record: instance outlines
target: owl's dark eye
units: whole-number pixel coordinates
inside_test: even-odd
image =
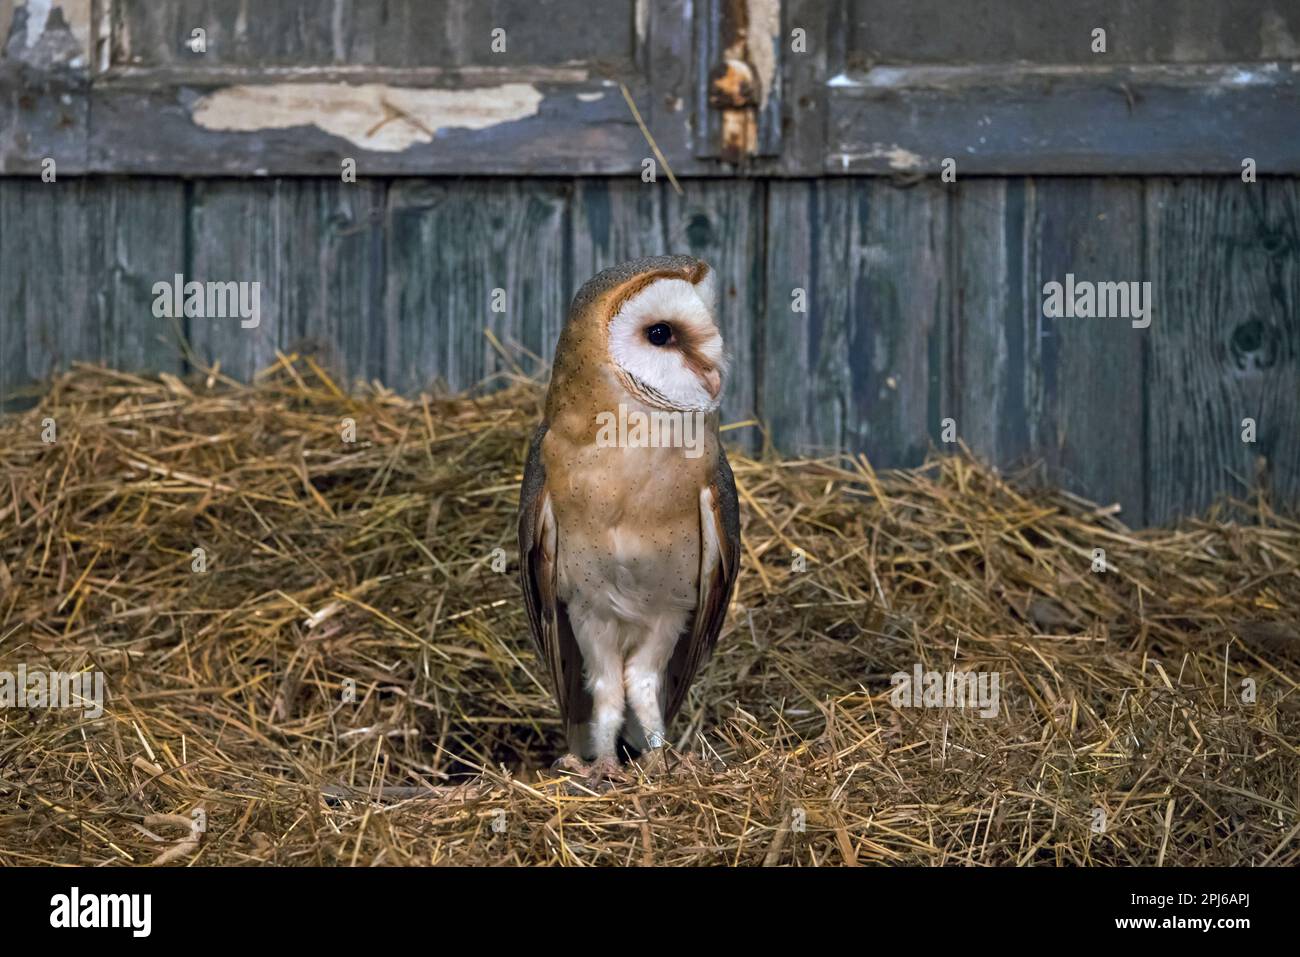
[[[652,345],[659,346],[665,345],[671,341],[672,337],[672,329],[670,325],[666,323],[657,323],[647,328],[646,333],[647,338]]]

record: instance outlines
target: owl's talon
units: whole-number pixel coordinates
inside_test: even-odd
[[[627,781],[627,775],[615,757],[602,757],[596,759],[588,768],[586,776],[589,781],[595,783],[603,781]]]
[[[572,753],[567,753],[555,761],[551,766],[552,770],[566,771],[585,776],[590,773],[590,766],[585,763],[576,755]]]

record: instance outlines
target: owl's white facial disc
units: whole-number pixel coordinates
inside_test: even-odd
[[[683,279],[665,278],[656,280],[627,300],[609,324],[610,355],[629,391],[651,405],[674,410],[711,412],[719,406],[725,365],[723,341],[712,315],[715,298],[712,270],[696,285]]]

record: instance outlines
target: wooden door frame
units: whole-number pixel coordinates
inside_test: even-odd
[[[0,62],[0,174],[37,175],[44,159],[57,158],[59,172],[199,176],[338,175],[343,157],[356,159],[359,175],[640,175],[647,157],[685,176],[938,175],[946,158],[955,160],[958,175],[1097,174],[1239,174],[1245,157],[1256,159],[1260,173],[1300,173],[1300,70],[1295,62],[1136,65],[978,64],[971,66],[861,65],[848,49],[850,0],[635,0],[629,34],[635,38],[630,69],[584,66],[373,69],[368,67],[139,67],[116,62],[113,8],[123,0],[59,0],[38,43],[14,43]],[[412,129],[409,145],[398,149],[368,149],[337,131],[341,99],[361,97],[377,123]],[[427,128],[403,106],[433,88],[460,99],[486,117],[482,129]],[[281,116],[258,128],[237,117],[264,113],[277,102]],[[803,31],[806,50],[794,50],[794,31]],[[291,120],[284,119],[285,100],[295,100]]]

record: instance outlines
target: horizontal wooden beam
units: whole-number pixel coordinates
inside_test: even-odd
[[[232,82],[214,77],[172,77],[155,74],[94,81],[87,165],[92,172],[206,175],[337,175],[345,157],[356,160],[358,175],[639,173],[642,159],[652,154],[631,114],[617,81],[591,77],[442,77],[440,85],[412,85],[411,79],[305,76]]]
[[[689,2],[664,0],[637,19],[636,55],[627,61],[494,66],[252,65],[226,62],[114,63],[111,31],[92,38],[90,0],[57,6],[38,24],[19,6],[0,58],[0,175],[35,175],[53,158],[61,175],[90,173],[201,176],[340,175],[345,159],[355,160],[357,176],[456,175],[641,175],[653,156],[656,176],[695,176],[939,175],[945,158],[955,160],[957,175],[1096,174],[1239,174],[1244,158],[1255,159],[1260,175],[1300,172],[1300,62],[1095,66],[988,63],[960,66],[884,66],[840,72],[816,42],[809,53],[784,53],[785,31],[771,15],[746,47],[760,81],[756,120],[760,134],[742,169],[720,160],[706,67],[727,51],[689,42],[712,35],[692,19]],[[807,22],[815,35],[825,12],[812,0],[786,10],[788,22]],[[625,86],[646,123],[644,133],[622,93]]]
[[[1260,173],[1300,173],[1300,63],[1273,63],[1099,67],[986,64],[960,67],[877,67],[856,75],[841,74],[828,79],[828,135],[824,171],[833,174],[939,174],[945,159],[954,159],[957,175],[1076,174],[1240,174],[1245,157],[1255,159]]]

